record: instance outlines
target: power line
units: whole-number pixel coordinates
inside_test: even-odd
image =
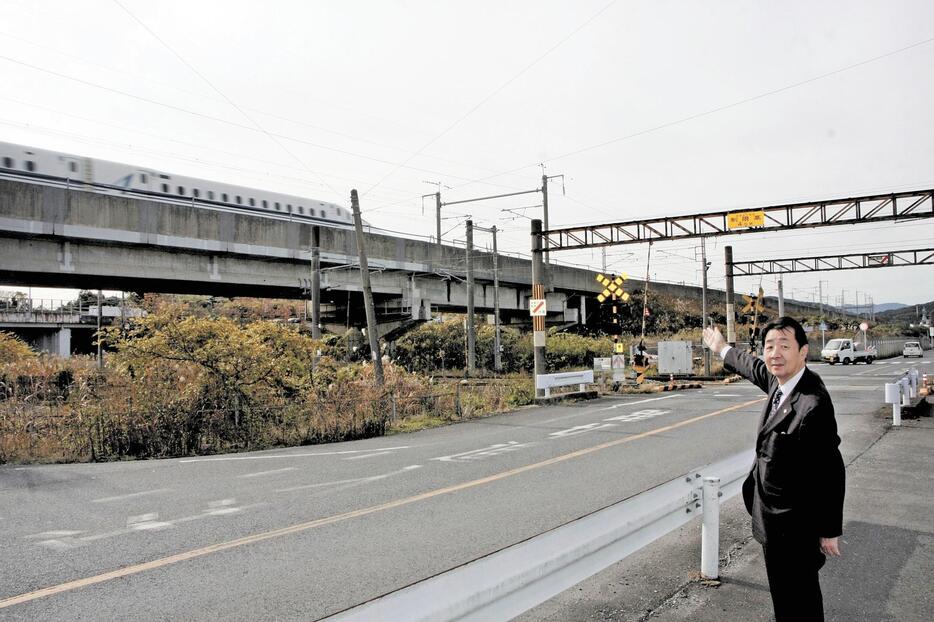
[[[571,32],[499,86],[487,95],[439,134],[425,144],[413,155],[402,164],[406,164],[423,151],[446,135],[463,121],[496,95],[558,48],[615,4],[617,0],[612,0],[605,5]],[[363,193],[364,196],[388,178],[397,172],[403,165],[399,165],[390,171]]]
[[[223,100],[207,96],[205,94],[187,90],[170,83],[151,79],[148,75],[129,72],[91,61],[83,57],[56,49],[13,34],[0,32],[0,36],[4,36],[63,57],[72,59],[87,65],[113,73],[124,75],[131,75],[136,82],[141,80],[161,89],[170,89],[189,97],[196,97],[210,101],[218,102]],[[409,154],[410,150],[394,145],[379,142],[369,139],[264,110],[244,106],[245,110],[278,120],[319,131],[384,149],[389,149]],[[422,157],[453,165],[484,170],[490,172],[495,170],[480,165],[453,160],[436,155],[423,153]],[[382,122],[393,124],[408,128],[409,126],[400,122],[372,116]],[[355,110],[353,114],[364,114]]]
[[[708,116],[771,96],[815,82],[904,52],[925,45],[934,41],[933,37],[833,70],[829,72],[790,84],[704,111],[605,141],[573,150],[557,156],[545,159],[546,162],[552,162],[642,136]],[[504,171],[501,175],[512,174],[522,170],[540,165],[542,161],[538,161]],[[488,177],[478,178],[469,183],[475,183],[485,182],[496,177],[496,175]]]
[[[95,82],[42,67],[4,55],[0,54],[0,59],[5,61],[93,88],[117,94],[132,99],[179,112],[252,132],[264,132],[260,129],[231,120],[218,117],[147,97],[117,88],[106,86]],[[396,165],[396,162],[326,145],[320,143],[273,132],[269,132],[272,136],[312,147],[388,165]],[[454,179],[469,181],[471,178],[414,166],[404,163],[401,167],[427,174],[438,176],[444,176]],[[504,184],[492,182],[483,182],[493,186],[514,189],[514,187]]]

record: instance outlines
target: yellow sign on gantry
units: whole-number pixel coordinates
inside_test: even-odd
[[[765,211],[748,211],[742,212],[731,213],[727,215],[727,226],[729,230],[753,227],[760,227],[765,225]]]

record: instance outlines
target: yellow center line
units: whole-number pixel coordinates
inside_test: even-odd
[[[765,400],[765,397],[754,400],[695,417],[666,426],[557,456],[547,460],[513,469],[489,476],[369,507],[306,522],[196,549],[143,563],[128,566],[104,573],[71,581],[0,600],[0,609],[123,577],[136,574],[219,552],[332,524],[407,505],[428,499],[491,483],[527,472],[563,462],[626,443],[659,434],[701,421],[705,419],[747,407]]]

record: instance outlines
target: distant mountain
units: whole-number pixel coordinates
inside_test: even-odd
[[[875,312],[878,313],[904,308],[910,306],[900,303],[884,303],[882,304],[875,305]]]
[[[934,300],[920,305],[903,305],[899,308],[893,309],[883,312],[878,312],[879,307],[877,304],[877,319],[881,318],[882,321],[897,322],[916,323],[920,318],[923,309],[927,309],[929,319],[934,312]]]

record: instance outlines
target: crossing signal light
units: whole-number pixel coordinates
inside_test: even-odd
[[[620,275],[611,277],[601,274],[597,274],[595,278],[597,282],[601,284],[604,288],[597,297],[598,302],[602,303],[613,296],[627,302],[631,296],[623,290],[624,281],[628,279],[628,275],[624,273]]]

